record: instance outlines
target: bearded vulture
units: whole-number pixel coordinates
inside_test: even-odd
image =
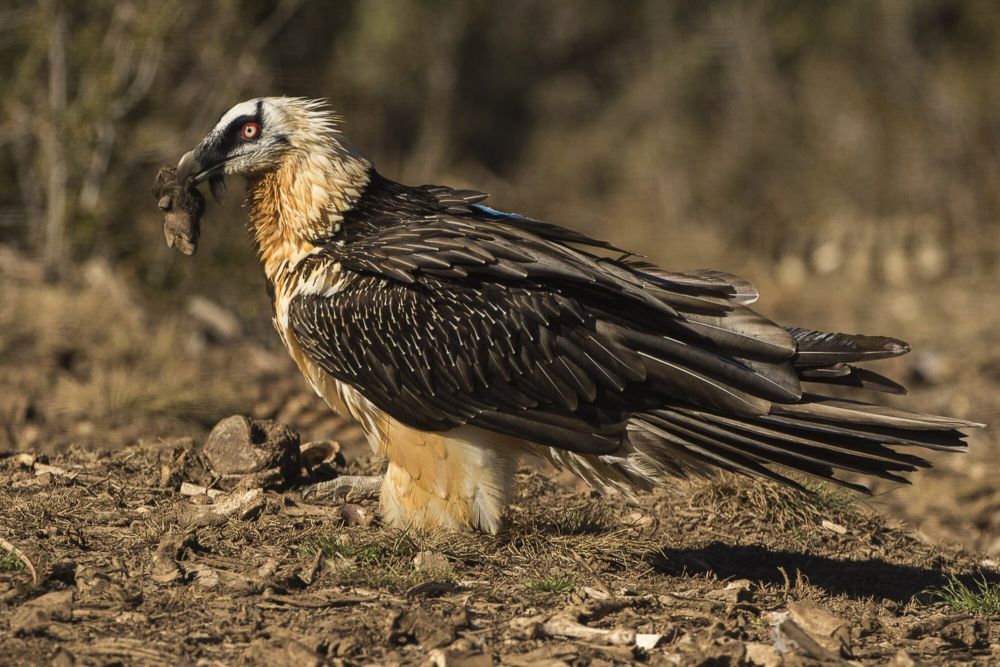
[[[749,282],[716,270],[671,272],[579,232],[487,206],[484,193],[433,185],[407,186],[385,178],[347,141],[324,101],[271,96],[242,102],[226,112],[212,131],[177,164],[178,180],[191,186],[207,180],[215,187],[226,174],[246,177],[250,233],[267,278],[276,330],[307,381],[334,410],[359,422],[373,450],[388,461],[384,477],[334,479],[333,488],[378,491],[385,522],[399,527],[498,530],[512,494],[513,473],[520,456],[535,456],[629,497],[675,478],[724,469],[801,487],[788,471],[815,476],[864,491],[865,486],[836,476],[840,470],[895,481],[929,463],[906,448],[964,451],[963,430],[980,424],[823,396],[821,386],[903,392],[901,385],[856,364],[905,354],[910,346],[896,338],[823,332],[777,325],[749,308],[759,295]]]

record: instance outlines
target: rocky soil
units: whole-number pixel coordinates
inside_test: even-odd
[[[996,664],[1000,657],[1000,628],[989,607],[966,609],[941,591],[946,586],[997,586],[996,563],[970,553],[920,542],[904,529],[892,528],[854,496],[820,487],[812,497],[730,477],[688,482],[631,504],[618,497],[584,490],[569,477],[525,469],[519,475],[520,497],[500,535],[421,535],[380,525],[373,502],[327,503],[302,498],[306,485],[343,474],[377,472],[376,462],[352,457],[349,464],[335,441],[301,443],[297,433],[279,424],[234,417],[221,423],[203,443],[187,438],[146,442],[108,453],[77,449],[47,456],[23,452],[0,459],[0,515],[3,519],[0,567],[0,664],[166,665],[281,664],[328,665],[401,664],[450,665],[689,665]]]

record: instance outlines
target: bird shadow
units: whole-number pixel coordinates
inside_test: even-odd
[[[787,585],[789,577],[793,585],[800,574],[812,585],[832,595],[844,595],[856,599],[870,599],[906,602],[915,596],[945,585],[949,579],[940,569],[894,563],[878,558],[858,559],[830,557],[795,551],[775,550],[759,545],[730,544],[716,541],[698,548],[690,549],[665,547],[652,554],[649,560],[660,572],[673,575],[712,574],[722,579],[733,578],[748,579],[760,585]],[[977,572],[958,576],[959,581],[971,582],[974,578],[983,577],[990,583],[1000,582],[998,575]]]

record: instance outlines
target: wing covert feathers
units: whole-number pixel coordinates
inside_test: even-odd
[[[912,446],[948,451],[964,450],[963,431],[979,424],[804,393],[803,383],[903,393],[902,385],[856,364],[905,354],[910,347],[899,339],[783,328],[747,307],[759,294],[746,280],[717,271],[669,272],[633,256],[610,258],[594,253],[614,247],[569,230],[488,208],[481,193],[430,186],[408,188],[373,174],[369,188],[344,220],[342,235],[303,260],[296,269],[303,279],[318,271],[338,276],[324,290],[300,288],[288,302],[288,328],[310,360],[403,424],[424,431],[445,431],[468,424],[551,448],[552,456],[586,476],[629,489],[646,487],[665,478],[721,468],[796,485],[785,473],[792,470],[828,479],[853,488],[864,488],[836,476],[839,470],[904,482],[903,474],[930,465],[921,457],[894,448]]]

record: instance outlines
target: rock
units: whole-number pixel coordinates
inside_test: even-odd
[[[73,654],[64,648],[59,647],[49,663],[50,667],[74,667],[77,663],[76,659]]]
[[[162,584],[171,583],[183,577],[184,572],[178,564],[177,560],[183,552],[194,544],[194,537],[190,534],[168,534],[162,538],[152,556],[151,578],[156,582]]]
[[[188,482],[184,482],[180,484],[179,493],[182,495],[191,497],[204,496],[213,499],[225,493],[217,489],[209,489],[203,486],[192,484]]]
[[[210,567],[203,565],[197,565],[192,567],[192,571],[194,574],[194,583],[208,589],[212,589],[218,587],[220,583],[219,573]]]
[[[304,667],[321,667],[331,664],[324,657],[318,654],[309,647],[306,642],[296,640],[289,637],[278,637],[271,640],[259,639],[252,641],[244,653],[245,664],[264,665],[300,665]]]
[[[413,562],[415,569],[427,572],[438,572],[450,569],[450,564],[447,558],[443,554],[432,551],[421,551],[414,558]]]
[[[339,515],[346,525],[351,526],[367,526],[371,524],[372,520],[372,515],[360,505],[353,503],[346,503],[338,509]],[[424,554],[430,552],[420,552]],[[419,558],[420,554],[416,557]]]
[[[285,482],[297,477],[300,467],[299,436],[286,426],[270,420],[255,420],[242,415],[235,415],[222,420],[213,428],[203,449],[203,455],[214,472],[225,477],[233,477],[265,472],[273,468],[279,469]]]
[[[71,585],[75,585],[78,566],[76,562],[70,559],[61,559],[50,564],[48,579],[50,581],[59,581]]]
[[[913,658],[905,649],[899,649],[893,657],[887,664],[886,667],[919,667],[920,663]]]
[[[659,633],[637,633],[635,636],[635,645],[639,648],[645,650],[651,650],[657,646],[664,639],[664,635]]]
[[[746,647],[742,642],[729,639],[715,640],[699,650],[698,660],[695,664],[705,667],[737,667],[746,663]]]
[[[420,663],[421,667],[492,667],[493,660],[491,655],[473,650],[453,648],[454,644],[459,644],[461,640],[445,649],[435,649],[429,652],[424,661]]]
[[[538,638],[542,633],[542,625],[545,620],[543,616],[520,617],[516,617],[511,620],[509,626],[510,630],[509,634],[512,639],[523,640],[528,640]]]
[[[456,638],[458,629],[467,625],[466,609],[457,609],[452,613],[440,616],[418,608],[413,608],[399,613],[393,618],[389,626],[388,643],[396,645],[401,645],[417,643],[428,649],[438,648],[452,643]]]
[[[211,339],[222,342],[231,341],[240,337],[243,330],[239,319],[225,308],[202,296],[192,296],[187,305],[187,312]]]
[[[724,588],[715,590],[708,593],[706,597],[730,603],[749,603],[753,601],[753,594],[750,589],[751,583],[748,579],[741,579],[728,582]]]
[[[970,650],[980,649],[990,647],[987,629],[981,620],[970,618],[952,623],[944,627],[939,636],[943,640],[953,647]]]
[[[847,621],[833,614],[820,606],[803,602],[794,602],[789,604],[788,609],[791,620],[814,639],[818,644],[831,653],[843,657],[850,657],[852,648],[850,632],[850,626]]]
[[[22,452],[15,455],[12,459],[18,466],[30,469],[34,467],[37,458],[35,454],[26,452]]]
[[[764,643],[754,642],[745,644],[745,660],[752,665],[763,667],[780,667],[783,663],[783,659],[780,653],[773,645]]]
[[[53,623],[71,621],[72,617],[74,593],[72,590],[64,590],[45,594],[24,603],[14,611],[9,620],[10,631],[15,634],[27,635],[48,633]]]

